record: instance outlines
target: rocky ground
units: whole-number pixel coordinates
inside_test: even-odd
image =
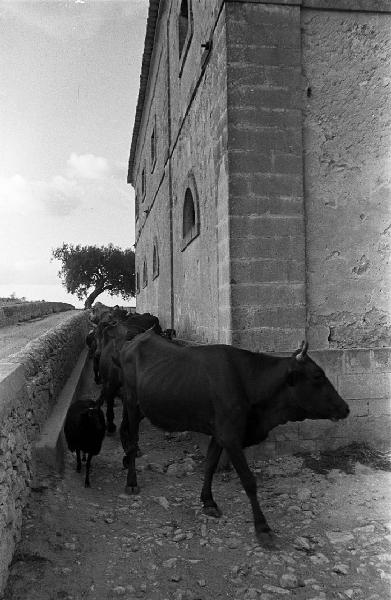
[[[4,600],[111,600],[115,598],[153,600],[276,600],[285,598],[299,600],[329,600],[334,599],[387,600],[391,590],[391,473],[357,462],[347,452],[327,461],[324,456],[290,457],[256,462],[253,466],[257,476],[260,502],[271,526],[279,537],[278,551],[266,551],[256,543],[249,503],[235,472],[217,473],[214,483],[215,498],[225,515],[219,520],[203,516],[199,500],[203,463],[199,448],[189,434],[169,436],[143,422],[140,443],[144,454],[138,461],[140,492],[138,496],[124,495],[125,475],[121,465],[122,452],[118,435],[105,439],[102,453],[93,460],[90,489],[84,489],[84,474],[76,474],[74,457],[68,453],[64,477],[51,475],[33,490],[25,515],[22,539],[15,555]],[[97,394],[92,383],[84,395]],[[119,424],[120,409],[117,405],[116,418]]]
[[[5,361],[8,356],[21,350],[27,344],[46,332],[72,317],[76,311],[66,311],[52,314],[45,317],[39,318],[9,326],[0,328],[0,360]]]

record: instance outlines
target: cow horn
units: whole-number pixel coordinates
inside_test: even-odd
[[[301,347],[299,351],[296,355],[296,360],[300,362],[301,361],[303,361],[307,353],[308,347],[308,342],[304,341],[302,341]]]

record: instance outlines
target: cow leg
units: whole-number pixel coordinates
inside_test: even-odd
[[[213,476],[217,467],[222,451],[222,447],[217,442],[214,437],[212,437],[209,444],[206,457],[204,481],[201,493],[201,500],[203,503],[203,512],[209,516],[219,517],[223,514],[215,502],[212,495],[212,488],[211,490]]]
[[[86,465],[85,488],[86,487],[90,487],[90,478],[89,480],[90,467],[92,458],[92,454],[90,453],[88,453]]]
[[[234,467],[237,472],[242,484],[251,504],[253,514],[255,531],[258,542],[263,546],[269,549],[276,549],[275,537],[268,524],[263,514],[258,501],[257,494],[257,487],[256,480],[248,465],[242,448],[236,446],[226,446],[227,452]]]
[[[81,458],[80,451],[78,448],[76,451],[77,466],[76,467],[77,472],[81,472]]]
[[[137,481],[135,462],[138,450],[139,428],[139,423],[141,419],[140,412],[137,405],[128,406],[125,400],[123,407],[123,413],[122,422],[120,428],[120,433],[121,441],[125,455],[123,463],[128,469],[125,493],[130,494],[135,494],[139,493],[139,489]]]
[[[100,372],[99,368],[100,360],[100,353],[95,353],[93,359],[93,365],[94,377],[95,383],[100,384],[101,382]]]
[[[116,429],[116,425],[114,423],[114,401],[117,391],[117,387],[109,383],[104,382],[100,395],[97,401],[97,407],[101,408],[105,401],[106,403],[106,409],[107,431],[107,435],[111,435],[115,433]]]

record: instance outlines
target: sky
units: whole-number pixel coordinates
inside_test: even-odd
[[[138,93],[148,5],[148,0],[0,0],[0,298],[12,294],[32,300],[65,301],[80,307],[84,304],[67,293],[57,274],[61,265],[51,258],[51,251],[63,243],[105,245],[111,242],[124,249],[134,245],[134,190],[126,181],[128,159]],[[113,305],[117,303],[129,305],[135,302],[102,294],[97,300]]]

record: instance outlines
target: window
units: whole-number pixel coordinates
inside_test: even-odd
[[[182,0],[181,3],[179,17],[178,21],[179,43],[179,55],[181,56],[183,51],[188,33],[189,27],[189,9],[188,0]]]
[[[137,270],[136,275],[136,293],[138,294],[140,291],[140,277],[139,270]]]
[[[179,66],[179,76],[181,76],[186,58],[192,38],[193,28],[192,19],[191,0],[181,0],[178,18],[178,36],[179,58],[180,59]]]
[[[190,243],[190,242],[198,236],[200,231],[199,218],[199,210],[196,186],[195,185],[194,178],[191,177],[189,183],[191,184],[187,186],[184,197],[183,209],[182,232],[182,252]]]
[[[146,176],[145,167],[144,167],[142,172],[141,181],[141,187],[142,201],[144,201],[146,190]]]
[[[147,264],[146,260],[144,260],[143,269],[143,285],[144,289],[146,287],[148,283],[148,279]]]
[[[155,279],[159,274],[159,257],[157,240],[154,241],[153,252],[153,279]]]
[[[138,220],[139,216],[139,196],[138,191],[136,191],[135,196],[135,217],[136,221]]]
[[[156,125],[155,125],[152,132],[151,137],[151,149],[150,147],[151,155],[151,172],[153,171],[156,163]]]

